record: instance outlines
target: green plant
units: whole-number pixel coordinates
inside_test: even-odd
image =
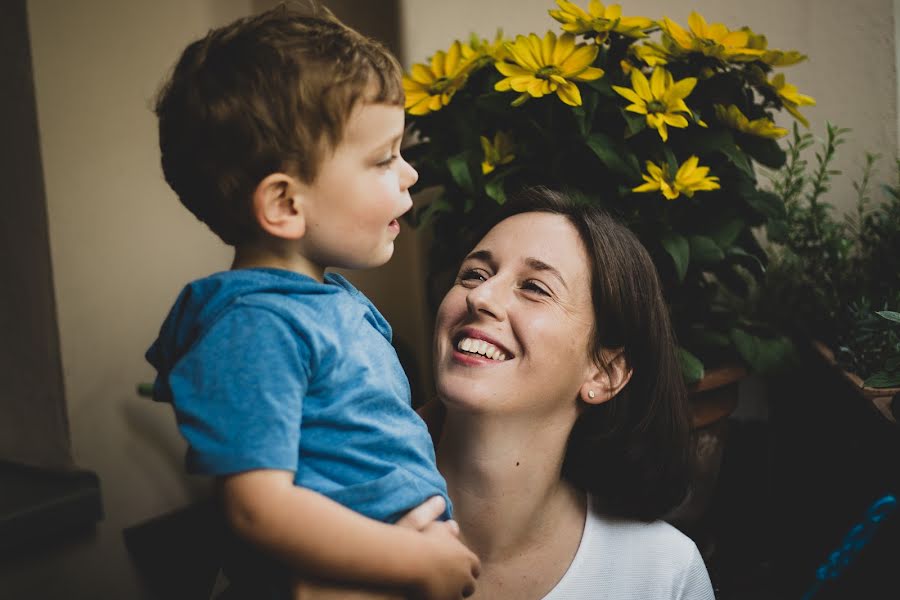
[[[784,206],[778,195],[759,187],[754,163],[778,169],[786,159],[776,140],[789,132],[773,124],[773,113],[784,109],[805,123],[797,107],[815,103],[774,71],[805,59],[799,52],[769,49],[765,37],[746,28],[732,30],[692,12],[686,29],[667,18],[624,17],[620,6],[591,2],[586,10],[566,0],[557,0],[558,9],[549,11],[564,32],[486,40],[475,37],[435,53],[427,63],[414,65],[404,80],[409,121],[420,142],[405,151],[421,174],[416,190],[435,188],[431,201],[417,209],[415,222],[432,233],[431,273],[451,268],[471,246],[473,236],[515,189],[536,184],[572,190],[616,214],[638,235],[654,259],[671,309],[686,381],[697,381],[710,366],[739,360],[759,370],[778,363],[788,347],[765,322],[751,317],[752,295],[764,278],[768,257],[753,230],[783,216]]]
[[[816,163],[812,170],[801,154],[815,144],[812,134],[802,133],[795,127],[788,147],[785,167],[771,175],[774,192],[784,201],[785,213],[768,224],[767,233],[772,244],[770,266],[761,304],[766,319],[795,336],[818,339],[834,350],[839,366],[865,378],[867,386],[882,387],[900,383],[897,372],[900,341],[896,328],[884,323],[897,314],[887,309],[900,307],[900,180],[900,161],[896,162],[898,181],[894,186],[883,186],[888,195],[883,203],[873,203],[870,181],[879,156],[867,152],[860,179],[852,184],[856,194],[855,209],[841,217],[835,216],[833,206],[823,199],[834,177],[841,174],[832,167],[837,148],[844,142],[848,130],[827,124],[825,138],[815,153]]]

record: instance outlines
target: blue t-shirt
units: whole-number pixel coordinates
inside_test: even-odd
[[[450,506],[445,482],[437,470],[433,445],[425,424],[411,407],[409,385],[392,345],[390,327],[371,302],[340,275],[327,273],[324,283],[293,272],[276,269],[243,269],[214,274],[185,286],[146,356],[158,371],[153,398],[173,403],[180,431],[188,442],[187,467],[191,473],[222,475],[257,469],[277,469],[295,472],[294,484],[316,491],[366,516],[390,523],[431,496],[441,494]]]

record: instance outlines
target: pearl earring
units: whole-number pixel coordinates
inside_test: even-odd
[[[588,395],[590,399],[594,399],[595,397],[595,393],[593,390],[589,390]]]

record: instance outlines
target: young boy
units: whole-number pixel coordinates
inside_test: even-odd
[[[188,471],[217,476],[226,518],[237,535],[287,566],[279,590],[288,590],[287,572],[391,588],[432,599],[455,598],[472,593],[479,560],[456,538],[453,524],[437,520],[419,531],[390,524],[434,495],[443,497],[449,518],[449,501],[427,430],[410,406],[409,386],[390,342],[391,330],[376,308],[342,276],[324,272],[327,267],[358,269],[382,265],[391,257],[399,219],[412,205],[408,191],[418,173],[398,155],[404,128],[403,96],[399,64],[383,47],[341,24],[331,14],[308,16],[283,7],[215,30],[186,48],[156,103],[164,177],[186,207],[235,250],[232,269],[188,284],[177,300],[146,357],[158,371],[153,397],[173,403],[180,430],[188,443]]]

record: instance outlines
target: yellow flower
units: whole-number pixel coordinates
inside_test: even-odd
[[[693,91],[697,78],[689,77],[675,82],[671,74],[664,67],[655,67],[649,82],[644,74],[635,68],[631,73],[632,89],[619,86],[612,86],[615,91],[633,103],[625,108],[626,110],[646,116],[648,126],[657,129],[663,141],[667,141],[668,135],[667,126],[686,128],[689,122],[682,113],[692,116],[691,112],[683,100]]]
[[[475,33],[471,33],[469,45],[474,54],[473,58],[477,61],[484,59],[489,59],[495,61],[501,61],[509,59],[509,53],[506,48],[506,40],[503,35],[502,29],[498,29],[496,33],[493,41],[481,38]]]
[[[667,64],[670,57],[669,53],[662,47],[656,44],[648,42],[640,45],[634,45],[629,48],[629,52],[635,57],[646,64],[650,67],[654,67]]]
[[[608,37],[611,31],[633,38],[646,37],[644,31],[654,26],[653,20],[642,17],[622,17],[621,6],[616,4],[606,7],[598,0],[590,0],[587,12],[569,0],[555,0],[561,10],[549,10],[550,16],[562,23],[562,30],[577,35],[596,32],[596,43],[603,43]]]
[[[423,115],[436,111],[449,104],[453,96],[465,83],[475,52],[466,44],[455,41],[447,52],[437,51],[430,60],[430,65],[413,64],[408,74],[404,74],[402,84],[406,95],[405,108],[410,115]]]
[[[807,59],[807,56],[795,50],[785,51],[773,49],[768,49],[768,42],[765,35],[755,33],[747,27],[743,27],[742,30],[747,32],[749,37],[748,43],[748,47],[764,51],[759,59],[766,64],[775,67],[782,67],[794,65]]]
[[[484,159],[482,163],[482,171],[485,175],[491,173],[497,166],[507,164],[515,159],[514,146],[510,135],[506,133],[498,131],[494,136],[493,142],[484,136],[480,136],[481,145],[484,155]]]
[[[773,77],[769,83],[773,89],[777,92],[785,109],[806,127],[810,127],[807,119],[797,110],[798,106],[815,106],[816,102],[812,97],[799,93],[797,87],[786,82],[783,74],[779,73]]]
[[[776,126],[771,120],[764,118],[751,120],[743,114],[737,106],[734,105],[724,106],[717,103],[714,107],[717,118],[722,122],[737,130],[748,134],[771,139],[777,139],[787,134],[789,130]]]
[[[739,30],[731,31],[724,24],[718,23],[708,24],[702,16],[694,11],[688,19],[689,32],[676,23],[665,17],[660,25],[671,44],[671,48],[682,53],[701,53],[706,56],[724,61],[744,62],[756,60],[763,54],[763,50],[749,47],[750,37],[747,31]]]
[[[633,188],[632,192],[649,192],[660,191],[667,200],[674,200],[682,193],[691,198],[696,191],[707,191],[719,189],[718,177],[708,175],[710,168],[698,166],[698,156],[690,156],[678,169],[673,179],[669,176],[667,164],[658,165],[650,161],[646,161],[647,174],[641,175],[646,183]]]
[[[516,107],[531,97],[537,98],[555,92],[564,103],[578,107],[582,102],[580,91],[574,82],[595,80],[603,76],[604,70],[590,66],[599,52],[599,47],[592,44],[576,44],[574,35],[567,33],[557,38],[553,32],[548,32],[542,39],[533,33],[526,37],[519,34],[514,43],[507,42],[506,47],[513,62],[496,62],[495,67],[506,77],[495,84],[495,90],[503,92],[513,90],[521,93],[511,104]]]

